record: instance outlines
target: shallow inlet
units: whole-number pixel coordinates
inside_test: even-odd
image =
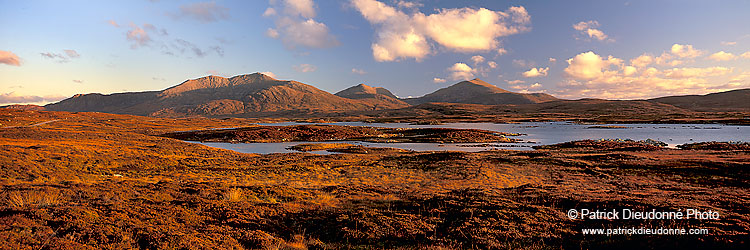
[[[524,141],[517,143],[492,143],[487,146],[476,146],[481,143],[376,143],[356,141],[347,141],[347,143],[371,147],[388,147],[419,151],[460,151],[473,152],[497,149],[522,150],[534,150],[530,147],[537,145],[546,145],[578,140],[591,139],[623,139],[642,140],[651,139],[667,143],[669,147],[687,143],[715,141],[750,141],[750,126],[741,126],[714,124],[583,124],[568,122],[533,122],[506,124],[484,123],[451,123],[439,125],[413,125],[406,123],[375,123],[353,122],[338,122],[336,123],[314,123],[321,124],[352,126],[362,126],[396,128],[445,128],[478,129],[501,132],[520,133],[525,135],[513,137]],[[261,154],[299,152],[287,149],[287,147],[304,143],[332,143],[330,142],[292,142],[270,143],[232,143],[194,142],[208,146],[236,151],[244,153],[257,153]],[[304,123],[286,122],[284,123],[262,123],[257,125],[272,126],[304,125],[313,123]],[[326,154],[332,154],[326,151],[313,151],[309,153]]]

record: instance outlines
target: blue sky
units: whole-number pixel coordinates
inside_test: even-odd
[[[269,72],[279,79],[297,80],[333,93],[359,83],[388,88],[398,96],[420,96],[463,80],[477,77],[508,90],[522,92],[544,92],[565,98],[585,98],[638,99],[665,95],[698,94],[750,87],[750,21],[748,1],[457,1],[350,0],[334,1],[310,0],[198,1],[0,1],[0,91],[0,103],[47,103],[79,93],[107,93],[164,89],[190,79],[210,75],[230,76],[258,72]]]

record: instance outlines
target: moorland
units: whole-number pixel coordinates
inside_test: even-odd
[[[745,249],[750,229],[750,146],[746,143],[695,143],[672,149],[630,141],[585,140],[540,147],[533,151],[495,150],[474,153],[445,151],[422,152],[385,148],[368,148],[340,143],[327,147],[344,153],[325,155],[307,153],[245,154],[183,141],[169,137],[202,135],[216,140],[216,128],[242,128],[221,135],[240,140],[260,131],[267,141],[309,139],[311,135],[346,135],[372,138],[393,137],[398,132],[369,128],[352,128],[337,126],[312,126],[273,128],[279,133],[267,133],[271,128],[250,124],[278,119],[228,118],[167,118],[97,113],[0,109],[0,249],[329,249],[497,249],[688,248]],[[592,220],[568,219],[567,210],[585,208],[598,209],[624,208],[667,211],[688,208],[719,211],[719,220]],[[582,228],[641,227],[706,228],[708,235],[644,235],[617,236],[583,235]],[[480,131],[410,131],[419,134],[433,132],[433,138],[476,140],[498,140],[502,137]],[[402,134],[404,141],[415,134]]]

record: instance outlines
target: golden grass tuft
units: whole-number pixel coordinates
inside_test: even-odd
[[[58,191],[54,191],[15,191],[8,194],[7,205],[10,207],[20,209],[27,208],[31,208],[53,206],[62,203],[62,198]]]
[[[236,202],[243,201],[244,199],[243,191],[241,189],[237,188],[232,188],[225,192],[223,196],[225,201]]]

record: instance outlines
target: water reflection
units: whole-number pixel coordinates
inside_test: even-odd
[[[497,149],[530,150],[532,145],[545,145],[585,139],[623,139],[642,140],[651,139],[665,142],[671,147],[681,144],[697,142],[714,141],[750,141],[750,126],[740,126],[709,124],[620,124],[590,125],[567,122],[533,122],[509,124],[481,123],[452,123],[440,125],[411,125],[407,123],[374,123],[352,122],[325,123],[326,124],[350,126],[365,126],[395,128],[451,128],[480,129],[501,132],[521,133],[526,135],[515,137],[524,141],[520,143],[498,143],[483,147],[475,146],[479,143],[390,143],[346,142],[351,144],[373,147],[389,147],[420,151],[436,151],[449,150],[473,152]],[[283,153],[296,152],[285,148],[302,143],[322,143],[320,142],[285,142],[281,143],[200,143],[208,146],[232,150],[245,153]],[[301,125],[310,123],[288,123],[271,123],[258,125],[277,126]],[[325,151],[316,151],[310,153],[331,154]]]

